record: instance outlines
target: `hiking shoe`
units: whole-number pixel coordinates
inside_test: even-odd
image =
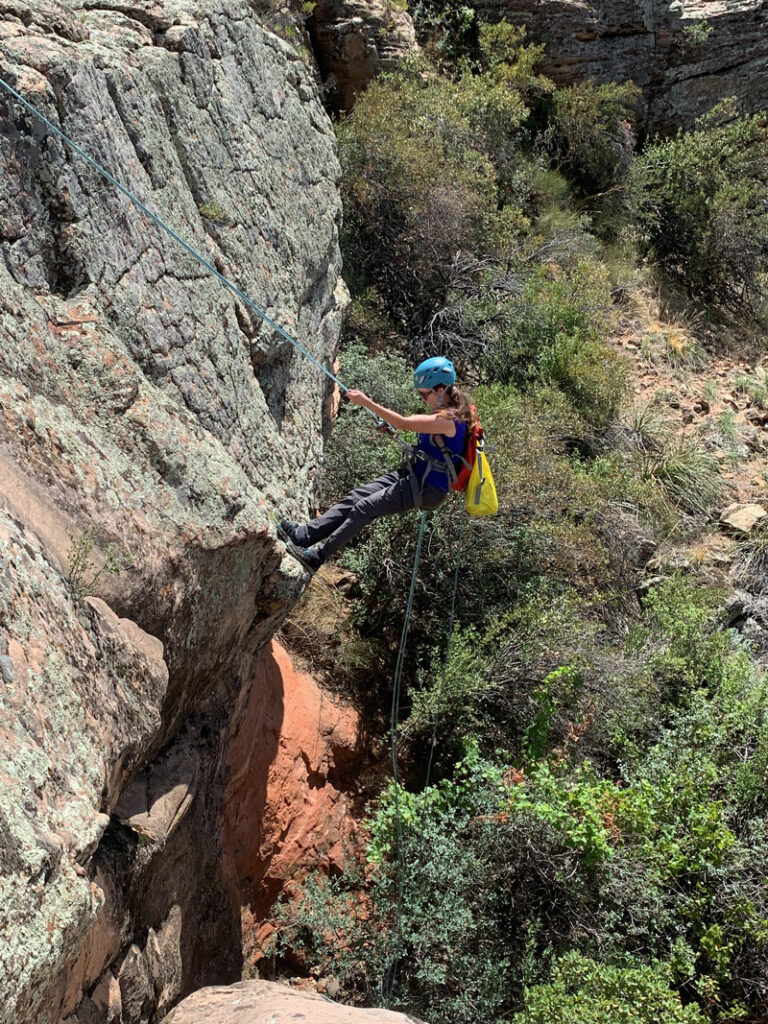
[[[278,531],[284,539],[295,543],[295,533],[299,528],[299,524],[287,519],[282,518],[277,521],[277,527]]]
[[[286,550],[306,568],[312,572],[317,571],[324,562],[316,546],[308,548],[302,547],[289,540],[286,544]]]

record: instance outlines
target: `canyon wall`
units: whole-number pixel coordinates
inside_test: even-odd
[[[313,502],[321,465],[329,382],[314,366],[242,308],[215,279],[29,113],[0,92],[0,857],[0,1021],[21,1024],[108,1020],[136,1024],[159,1020],[180,997],[202,985],[237,980],[242,963],[239,909],[223,869],[218,827],[227,772],[225,752],[232,712],[253,684],[260,652],[304,587],[305,574],[277,542],[271,514],[304,515]],[[166,220],[328,366],[333,362],[346,292],[340,277],[338,173],[333,133],[310,73],[292,49],[262,28],[242,0],[68,0],[0,0],[0,75]]]
[[[743,111],[754,112],[768,108],[768,0],[476,0],[470,5],[481,21],[495,22],[503,20],[525,28],[528,40],[546,45],[542,71],[562,87],[590,79],[598,83],[633,81],[642,89],[647,126],[652,131],[670,132],[689,125],[724,97],[736,96]],[[389,0],[318,0],[308,24],[317,61],[328,90],[328,100],[335,109],[347,110],[376,73],[394,68],[418,44],[410,15]]]
[[[649,128],[668,133],[679,127],[688,127],[723,97],[736,96],[743,111],[754,112],[768,108],[768,2],[764,0],[478,0],[473,4],[480,18],[490,21],[504,20],[525,27],[528,39],[546,44],[543,71],[560,86],[590,79],[598,83],[633,80],[642,90],[647,106]]]
[[[276,898],[290,894],[291,884],[316,868],[338,875],[363,845],[356,822],[363,809],[358,782],[364,747],[361,723],[354,709],[326,693],[310,674],[296,669],[287,650],[274,640],[264,651],[256,667],[256,675],[232,717],[232,734],[227,753],[228,779],[223,803],[222,841],[226,871],[242,911],[241,922],[245,971],[251,972],[264,956],[264,945],[275,930],[269,919]]]

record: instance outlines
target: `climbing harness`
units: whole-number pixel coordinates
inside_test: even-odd
[[[462,492],[466,491],[471,474],[475,464],[478,448],[484,447],[484,432],[478,416],[476,406],[472,405],[473,421],[468,426],[465,434],[464,447],[461,454],[456,455],[449,450],[443,435],[436,435],[435,442],[440,449],[448,471],[451,489]],[[460,470],[456,471],[455,458],[461,463]]]

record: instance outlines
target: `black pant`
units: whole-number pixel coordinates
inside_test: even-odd
[[[411,510],[417,507],[409,472],[394,470],[350,492],[339,502],[317,518],[296,530],[294,536],[297,544],[307,547],[319,544],[319,556],[324,560],[344,546],[370,522],[378,517]],[[421,507],[428,510],[438,507],[446,497],[445,491],[426,481],[422,490]]]

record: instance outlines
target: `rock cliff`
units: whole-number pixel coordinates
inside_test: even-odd
[[[338,110],[350,110],[357,95],[379,71],[391,71],[416,45],[415,29],[410,15],[390,0],[317,0],[308,24],[314,52],[333,107]]]
[[[687,127],[723,97],[737,96],[743,110],[754,112],[768,107],[768,2],[764,0],[477,0],[473,5],[479,17],[493,22],[502,19],[525,26],[530,40],[547,43],[543,71],[561,86],[588,79],[601,83],[631,79],[642,89],[648,108],[649,127],[668,133],[680,126]]]
[[[236,980],[241,958],[239,915],[222,870],[217,826],[226,771],[224,751],[232,709],[252,684],[260,651],[301,591],[304,575],[279,546],[269,516],[274,509],[302,514],[313,500],[321,457],[328,382],[314,366],[238,307],[227,291],[34,119],[2,94],[0,104],[0,552],[0,1022],[52,1024],[73,1013],[76,1021],[154,1022],[195,986]],[[0,74],[328,364],[334,356],[346,292],[339,276],[337,167],[331,126],[318,101],[312,77],[290,48],[262,29],[242,0],[67,0],[0,0]]]
[[[754,112],[768,107],[768,0],[475,0],[468,7],[480,20],[494,22],[502,19],[525,28],[529,40],[546,44],[543,71],[559,85],[570,85],[580,81],[623,82],[631,78],[642,90],[646,106],[647,128],[667,133],[689,125],[724,97],[737,96],[743,111]],[[308,18],[302,0],[288,0],[277,9],[291,17],[291,31],[311,43],[329,106],[336,110],[350,110],[357,96],[378,72],[391,70],[418,45],[412,17],[392,0],[317,0]],[[270,0],[253,0],[268,7]]]

